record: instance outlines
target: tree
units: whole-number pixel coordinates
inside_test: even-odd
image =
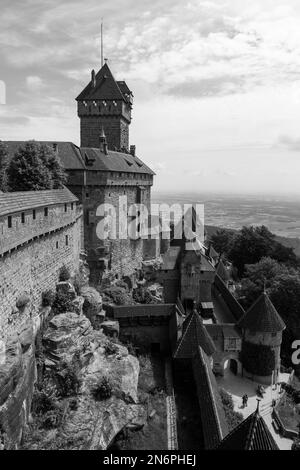
[[[291,266],[297,266],[298,262],[297,258],[292,249],[285,247],[275,240],[275,235],[270,232],[265,226],[257,227],[250,226],[252,227],[244,227],[234,239],[228,254],[229,258],[237,269],[239,276],[244,275],[246,264],[254,264],[260,261],[264,257],[269,257]]]
[[[29,141],[19,148],[9,165],[8,170],[8,178],[9,186],[12,191],[21,191],[38,190],[53,189],[53,183],[52,176],[49,169],[45,165],[41,157],[40,152],[41,147],[39,143],[33,141]]]
[[[257,227],[250,226],[252,227],[243,227],[239,234],[235,238],[228,255],[230,259],[238,270],[238,274],[242,275],[244,272],[246,264],[253,264],[258,262],[263,256],[268,256],[271,239],[270,238],[271,234],[264,226],[262,231]]]
[[[54,189],[58,189],[63,187],[67,180],[67,176],[59,158],[58,154],[49,146],[41,143],[40,150],[40,155],[43,162],[50,172],[52,176],[53,186]]]
[[[264,288],[270,288],[273,284],[276,277],[285,274],[295,274],[296,272],[294,269],[279,263],[275,260],[269,257],[263,257],[258,263],[245,265],[245,269],[244,276],[241,281],[241,285],[237,290],[237,295],[241,304],[242,304],[245,309],[249,308],[262,292]]]
[[[8,160],[8,151],[7,147],[4,142],[0,141],[0,191],[6,192],[8,189],[8,178],[7,174]]]
[[[234,232],[230,230],[222,229],[218,229],[217,231],[210,236],[210,241],[212,244],[214,248],[220,255],[224,254],[227,255],[231,247],[234,237]]]

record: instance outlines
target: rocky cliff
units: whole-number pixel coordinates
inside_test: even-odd
[[[71,312],[67,312],[56,316],[51,320],[43,338],[46,373],[55,378],[58,372],[70,366],[75,370],[80,382],[79,390],[67,397],[60,395],[58,401],[63,404],[64,415],[60,425],[49,430],[44,430],[40,433],[38,442],[33,443],[27,442],[27,448],[54,448],[58,447],[76,449],[104,450],[112,443],[116,435],[127,427],[133,428],[142,426],[147,418],[145,407],[138,403],[137,391],[139,372],[139,363],[136,357],[130,355],[125,347],[111,340],[101,330],[97,331],[93,329],[89,320],[85,315],[81,315]],[[96,399],[94,392],[104,378],[108,379],[111,389],[111,396],[104,399]],[[77,401],[74,407],[74,397]]]

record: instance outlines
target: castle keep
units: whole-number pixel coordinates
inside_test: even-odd
[[[87,86],[77,98],[78,106],[78,115],[80,118],[81,140],[81,147],[99,148],[100,140],[100,132],[103,127],[107,140],[107,145],[110,150],[123,151],[128,152],[129,148],[129,125],[131,121],[131,112],[133,100],[133,95],[124,81],[116,82],[107,64],[105,64],[97,74],[93,69],[90,83]]]
[[[67,186],[79,200],[83,207],[84,231],[84,244],[92,274],[98,280],[101,273],[108,270],[113,274],[123,276],[134,275],[136,270],[140,269],[144,254],[144,243],[138,232],[136,239],[120,239],[117,230],[116,237],[104,240],[99,237],[99,224],[103,218],[98,208],[103,204],[111,204],[116,210],[116,225],[119,226],[119,198],[126,196],[128,208],[133,204],[143,204],[150,210],[151,192],[154,172],[142,161],[137,156],[133,145],[129,153],[129,125],[131,121],[132,94],[125,82],[116,82],[106,63],[96,75],[93,70],[90,82],[77,98],[81,129],[81,148],[70,142],[44,142],[52,147],[57,152],[68,175]],[[11,157],[23,142],[6,142]]]

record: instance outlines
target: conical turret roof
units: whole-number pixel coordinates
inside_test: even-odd
[[[243,329],[247,329],[253,332],[272,333],[282,332],[285,328],[285,324],[281,318],[278,313],[266,292],[264,291],[258,299],[254,303],[245,314],[238,323],[238,326]]]
[[[227,435],[219,445],[216,450],[279,450],[279,449],[267,425],[257,409],[255,412],[250,415]]]

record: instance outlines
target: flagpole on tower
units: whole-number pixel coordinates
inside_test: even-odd
[[[101,67],[103,67],[104,63],[103,45],[103,17],[101,20]]]

